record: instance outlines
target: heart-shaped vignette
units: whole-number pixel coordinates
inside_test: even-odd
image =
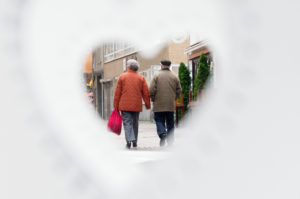
[[[203,91],[206,83],[212,73],[213,65],[212,53],[208,46],[208,44],[205,40],[201,40],[199,34],[186,34],[178,34],[165,41],[159,41],[151,46],[139,46],[131,42],[126,42],[118,40],[109,41],[99,46],[89,54],[86,60],[84,68],[84,82],[89,100],[100,117],[105,120],[109,118],[114,109],[114,95],[117,82],[120,75],[126,72],[127,60],[132,59],[137,60],[139,66],[138,73],[144,76],[149,88],[154,75],[161,70],[160,60],[169,59],[171,62],[170,70],[179,78],[182,89],[182,93],[175,103],[176,108],[174,110],[175,115],[174,122],[177,127],[182,124],[187,116],[187,112],[193,110],[199,104],[201,91]],[[139,115],[139,120],[144,122],[139,124],[139,147],[134,149],[141,150],[154,151],[158,149],[159,137],[155,135],[156,128],[152,103],[151,110],[147,110],[144,102],[142,110]],[[121,147],[121,139],[115,139]],[[121,137],[124,141],[124,132]],[[145,156],[143,161],[148,160]]]

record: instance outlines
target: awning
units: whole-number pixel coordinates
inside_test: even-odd
[[[111,82],[113,80],[111,79],[100,79],[100,81],[99,79],[100,83],[104,83]]]
[[[188,47],[184,50],[184,53],[188,55],[192,53],[193,51],[200,50],[204,48],[207,48],[207,43],[206,41],[202,41],[200,42],[199,42]]]
[[[92,73],[92,53],[88,53],[90,54],[86,57],[84,68],[84,73]]]

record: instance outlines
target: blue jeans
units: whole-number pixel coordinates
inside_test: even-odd
[[[157,133],[159,136],[164,133],[167,135],[167,140],[169,144],[173,143],[174,139],[174,112],[155,112],[154,114],[154,118],[156,122],[157,129]]]

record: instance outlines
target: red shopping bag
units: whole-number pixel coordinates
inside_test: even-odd
[[[122,134],[121,133],[122,125],[122,118],[118,110],[116,108],[111,114],[109,118],[108,123],[107,125],[109,130],[118,135]]]

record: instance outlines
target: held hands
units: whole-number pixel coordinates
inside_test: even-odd
[[[145,109],[149,110],[151,107],[151,105],[145,107],[147,108]]]

